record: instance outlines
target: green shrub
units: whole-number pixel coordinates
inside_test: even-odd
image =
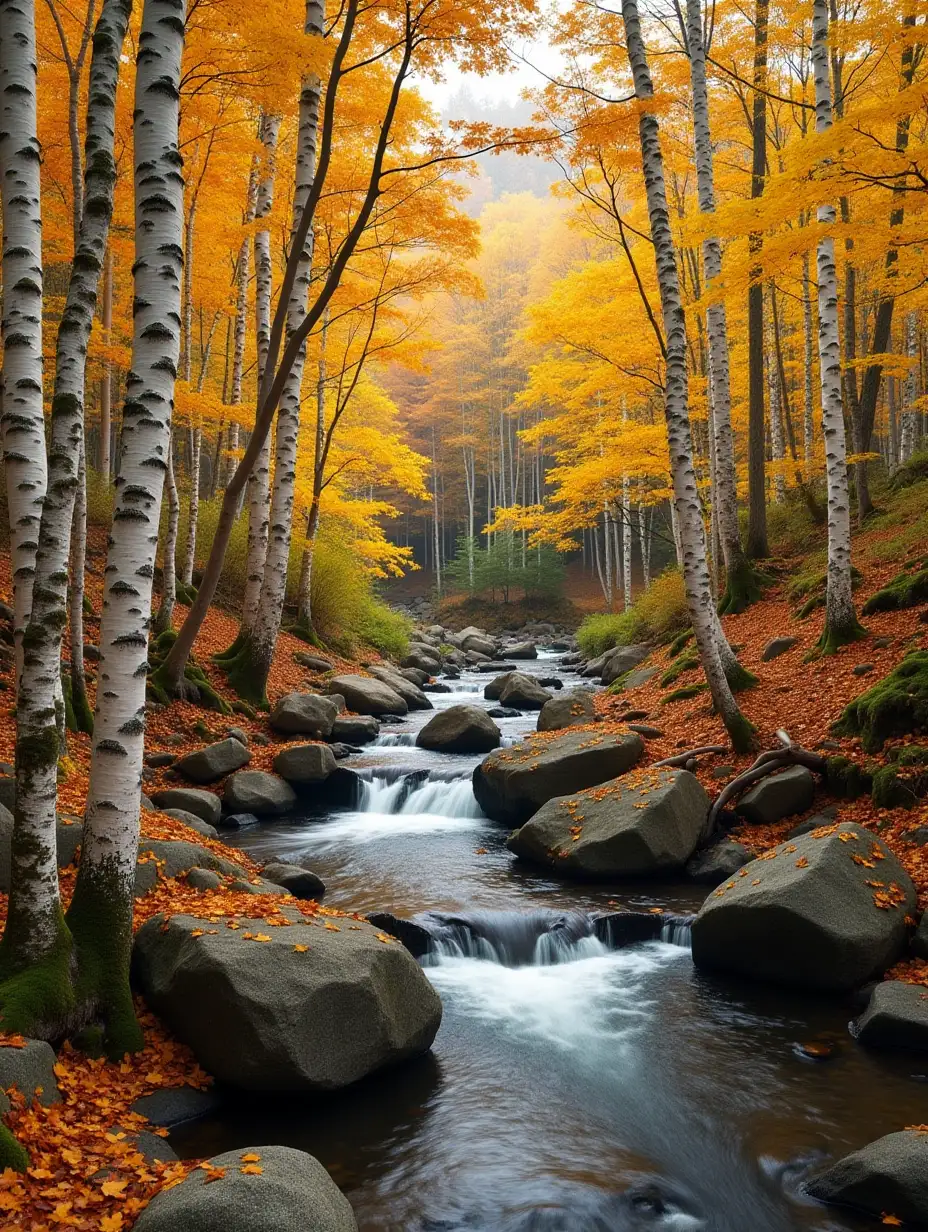
[[[634,644],[646,636],[647,632],[634,607],[627,612],[595,614],[586,617],[577,632],[577,641],[582,653],[592,659],[615,647]]]
[[[362,606],[354,623],[354,632],[362,644],[372,647],[382,654],[397,660],[403,659],[408,652],[412,625],[408,617],[394,610],[375,596],[371,595]]]
[[[577,637],[581,651],[588,657],[595,657],[612,648],[646,641],[665,642],[680,635],[689,626],[689,617],[681,573],[675,568],[668,568],[650,584],[628,611],[620,613],[606,613],[587,616],[578,630]]]
[[[892,476],[889,486],[891,490],[898,491],[928,479],[928,450],[919,450],[901,467]]]

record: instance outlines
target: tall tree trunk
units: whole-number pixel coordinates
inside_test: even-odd
[[[766,512],[764,372],[764,315],[760,257],[762,238],[760,232],[749,235],[749,247],[755,261],[751,273],[754,280],[748,291],[748,372],[749,395],[748,457],[749,517],[746,548],[749,558],[760,559],[769,555]],[[767,64],[769,0],[756,0],[753,88],[752,131],[752,175],[751,196],[756,199],[763,195],[766,174]]]
[[[775,288],[771,281],[769,292],[769,310],[766,325],[766,358],[770,432],[772,461],[777,465],[774,477],[774,496],[776,504],[783,504],[786,499],[786,482],[782,467],[785,460],[785,443],[780,394],[780,378],[774,334],[774,318],[776,313]]]
[[[910,361],[910,367],[904,385],[903,407],[901,421],[899,456],[899,464],[904,465],[909,461],[916,449],[918,440],[919,414],[917,410],[912,409],[918,396],[919,380],[917,315],[911,311],[906,317],[905,330],[906,353]]]
[[[100,389],[100,435],[99,468],[104,479],[108,484],[111,473],[112,393],[112,369],[109,360],[104,360]],[[103,342],[106,347],[111,345],[113,310],[114,273],[112,247],[108,245],[105,259],[102,310]]]
[[[675,505],[680,534],[687,604],[701,660],[712,698],[736,749],[743,750],[752,743],[752,729],[737,705],[725,674],[718,639],[718,619],[712,597],[707,564],[706,538],[693,459],[688,406],[687,344],[684,312],[679,287],[679,278],[668,210],[658,121],[653,110],[653,89],[640,27],[637,0],[622,0],[622,13],[636,96],[643,105],[639,113],[639,133],[652,241],[654,245],[667,351],[664,400]]]
[[[803,452],[805,479],[810,483],[813,475],[814,445],[814,423],[815,413],[813,387],[813,332],[812,285],[809,255],[807,251],[803,256],[803,324],[804,346],[804,381]]]
[[[203,434],[201,426],[196,426],[193,431],[193,448],[190,469],[190,489],[188,501],[188,524],[183,566],[181,573],[181,581],[186,591],[192,586],[196,554],[198,515],[200,496],[200,477]]]
[[[178,536],[180,505],[174,467],[173,444],[169,444],[166,457],[165,486],[168,504],[168,518],[162,560],[162,583],[160,605],[152,627],[154,633],[159,634],[173,628],[173,613],[177,596],[176,577],[176,552]]]
[[[849,491],[841,381],[841,362],[838,320],[838,291],[833,237],[825,234],[819,241],[817,251],[819,328],[819,357],[828,495],[828,559],[825,625],[819,646],[822,653],[832,653],[841,645],[858,638],[862,632],[856,617],[852,593]],[[813,0],[813,39],[812,54],[815,82],[816,132],[823,133],[832,127],[831,86],[828,47],[829,21],[828,0]],[[832,227],[837,217],[834,205],[821,205],[817,213],[819,224]]]
[[[306,538],[302,557],[298,599],[298,621],[308,631],[312,631],[312,577],[313,561],[320,520],[320,507],[323,488],[326,453],[326,391],[327,375],[326,356],[329,316],[327,311],[323,317],[323,325],[320,333],[316,388],[316,410],[314,452],[312,472],[313,481],[310,505],[306,521]]]
[[[67,920],[99,981],[98,998],[112,1054],[141,1045],[128,980],[138,842],[148,643],[154,570],[164,475],[171,442],[171,416],[179,356],[184,195],[178,139],[180,64],[184,38],[185,0],[145,0],[137,61],[134,120],[135,201],[134,338],[120,444],[116,501],[107,560],[101,626],[99,675],[108,687],[98,690],[87,807],[79,872]]]
[[[83,627],[87,529],[86,461],[85,444],[81,450],[78,463],[78,481],[76,489],[71,535],[69,619],[70,675],[71,708],[75,730],[91,734],[93,729],[93,714],[88,700],[83,655],[84,634]]]
[[[723,611],[738,612],[759,596],[757,577],[742,548],[738,518],[736,476],[732,427],[728,336],[725,303],[721,300],[709,307],[706,312],[709,349],[710,392],[714,422],[712,451],[715,461],[715,479],[713,501],[726,571],[727,587],[721,605]],[[715,212],[714,170],[706,74],[706,55],[701,0],[686,0],[686,34],[690,64],[699,208],[703,214]],[[702,250],[706,287],[722,276],[721,246],[717,237],[709,236],[703,241]]]

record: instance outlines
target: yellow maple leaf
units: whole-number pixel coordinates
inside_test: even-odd
[[[120,1232],[123,1226],[123,1216],[119,1211],[112,1214],[103,1216],[100,1226],[101,1232]]]
[[[298,944],[293,947],[294,952],[300,953],[304,953],[308,951],[309,947],[306,945]]]
[[[102,1186],[102,1192],[108,1197],[123,1197],[128,1182],[125,1180],[110,1180],[104,1182]]]
[[[256,1164],[245,1164],[240,1170],[241,1174],[252,1175],[263,1175],[263,1170],[261,1166]]]
[[[260,1154],[252,1152],[244,1154],[241,1157],[242,1162],[247,1163],[251,1163],[260,1162],[261,1158]]]

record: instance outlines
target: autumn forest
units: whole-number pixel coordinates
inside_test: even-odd
[[[614,0],[0,0],[0,1232],[648,1232],[842,1232],[928,1225],[928,440],[928,8],[919,0]]]

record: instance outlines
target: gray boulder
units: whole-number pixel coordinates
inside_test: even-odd
[[[427,655],[424,648],[411,650],[401,661],[402,668],[417,670],[428,676],[434,675],[441,668],[441,660],[437,651],[430,651]]]
[[[502,652],[505,658],[513,660],[532,660],[537,659],[537,649],[535,643],[528,641],[524,641],[503,647]]]
[[[905,918],[915,910],[915,892],[911,880],[891,850],[868,831],[847,823],[776,846],[749,864],[708,898],[695,919],[692,936],[693,958],[698,966],[774,983],[839,991],[852,989],[880,976],[902,953],[906,938]]]
[[[768,662],[786,653],[796,645],[799,639],[792,636],[784,636],[775,638],[768,642],[763,651],[761,658],[763,662]]]
[[[229,813],[221,815],[220,826],[224,829],[235,830],[247,828],[259,824],[259,819],[254,813]]]
[[[293,692],[282,697],[275,703],[269,718],[270,726],[277,732],[287,735],[303,735],[320,739],[328,739],[332,733],[333,727],[338,715],[338,705],[331,698],[308,693]]]
[[[652,876],[682,868],[693,852],[709,811],[709,800],[698,780],[686,770],[662,768],[631,773],[589,790],[552,799],[506,841],[508,849],[518,856],[553,868],[563,876],[598,879]]]
[[[188,779],[198,784],[207,784],[215,782],[250,762],[251,755],[247,748],[237,739],[230,737],[210,745],[205,746],[181,758],[174,763],[174,769]]]
[[[56,820],[56,834],[57,862],[59,868],[65,868],[77,862],[78,851],[83,839],[83,824],[79,819],[69,818],[58,816]],[[0,867],[3,866],[4,856],[0,853]],[[0,844],[4,840],[0,836]]]
[[[0,1047],[0,1115],[10,1112],[11,1104],[6,1091],[13,1086],[24,1095],[29,1104],[35,1098],[43,1105],[48,1106],[61,1100],[54,1072],[56,1053],[46,1041],[28,1039],[23,1047]]]
[[[241,929],[191,936],[204,923],[190,916],[154,917],[137,932],[133,956],[133,977],[149,1005],[193,1051],[201,1065],[223,1083],[253,1091],[329,1091],[343,1088],[381,1069],[429,1050],[441,1020],[441,1000],[416,962],[400,945],[381,941],[375,928],[346,918],[330,930],[307,922],[294,911],[291,927],[268,927],[262,919],[241,920]],[[248,933],[270,938],[264,943],[244,937]]]
[[[163,810],[165,815],[181,822],[202,836],[210,838],[218,838],[219,834],[217,829],[194,814],[182,809],[172,809]]]
[[[412,667],[406,668],[398,668],[396,674],[422,689],[429,681],[434,673]]]
[[[397,670],[377,665],[371,665],[368,669],[373,677],[380,681],[400,696],[406,703],[409,710],[425,710],[433,708],[433,704],[418,685],[401,676]]]
[[[344,675],[332,679],[327,686],[327,692],[338,693],[344,697],[348,707],[359,714],[378,716],[389,714],[405,715],[408,711],[407,703],[396,691],[377,679],[355,675]]]
[[[648,656],[651,652],[651,647],[639,644],[616,648],[607,654],[600,673],[602,685],[609,685],[621,676],[639,666]]]
[[[626,675],[622,686],[624,691],[631,691],[649,682],[661,670],[657,667],[641,667],[630,670]]]
[[[354,715],[350,716],[340,716],[334,723],[330,737],[332,741],[353,744],[363,744],[373,742],[380,733],[380,723],[378,719],[369,715]]]
[[[320,1163],[306,1152],[283,1146],[256,1146],[214,1156],[204,1166],[189,1173],[179,1185],[159,1191],[134,1222],[136,1232],[292,1232],[358,1232],[351,1206]],[[252,1156],[260,1159],[260,1173],[248,1173],[242,1159]],[[208,1166],[224,1171],[218,1179],[209,1179]]]
[[[263,877],[268,881],[282,887],[295,897],[304,900],[320,900],[325,893],[325,883],[311,870],[296,864],[281,861],[268,863],[262,869]]]
[[[293,746],[278,753],[273,760],[273,770],[289,783],[306,784],[324,782],[336,768],[336,760],[332,750],[327,744],[303,744]]]
[[[483,708],[469,705],[455,705],[436,713],[420,731],[416,739],[417,747],[449,753],[484,753],[500,746],[501,732]]]
[[[188,886],[201,891],[207,891],[219,889],[222,883],[219,874],[211,870],[195,867],[189,870],[185,879]]]
[[[205,868],[226,876],[246,878],[247,874],[239,865],[230,860],[215,855],[208,849],[198,844],[181,840],[157,840],[142,838],[139,844],[139,858],[136,871],[135,896],[140,897],[149,892],[159,881],[159,873],[165,878],[175,878],[195,867]]]
[[[912,941],[911,948],[913,955],[920,958],[928,959],[928,911],[924,911],[918,929]]]
[[[153,1125],[168,1129],[199,1120],[218,1111],[222,1105],[222,1098],[214,1087],[204,1090],[185,1086],[160,1088],[135,1100],[130,1107],[130,1111],[140,1114]]]
[[[477,651],[469,650],[464,653],[465,666],[476,667],[479,671],[483,665],[492,664],[494,656],[483,654]],[[498,670],[494,665],[493,670]]]
[[[466,652],[472,652],[486,656],[490,659],[497,657],[497,643],[491,638],[481,633],[473,632],[462,637],[462,649]]]
[[[643,740],[634,733],[591,737],[589,733],[568,731],[553,737],[535,734],[514,746],[491,753],[474,771],[473,784],[476,797],[485,814],[494,820],[512,825],[521,825],[546,802],[566,793],[584,790],[620,776],[637,764],[644,752]]]
[[[223,791],[223,801],[227,809],[233,813],[239,812],[252,813],[259,817],[281,815],[291,810],[297,802],[296,794],[290,785],[281,777],[266,772],[242,770],[233,775],[226,781]]]
[[[795,766],[763,779],[741,798],[735,810],[751,824],[771,824],[806,810],[813,804],[815,789],[815,778],[810,770],[802,766]]]
[[[928,991],[922,986],[895,980],[889,980],[876,985],[866,1009],[852,1028],[852,1032],[860,1043],[876,1048],[924,1052],[928,1052]]]
[[[745,846],[730,839],[722,839],[704,850],[697,853],[687,862],[685,870],[687,878],[697,884],[715,886],[726,880],[753,860],[753,855]]]
[[[196,789],[172,788],[156,792],[151,800],[158,809],[177,808],[192,813],[212,825],[218,825],[222,807],[219,797],[214,793]]]
[[[552,698],[543,705],[537,721],[537,731],[543,732],[592,723],[596,719],[592,693],[585,689],[576,689]]]
[[[305,652],[294,652],[293,658],[295,662],[315,672],[320,673],[330,671],[334,669],[334,664],[330,661],[322,657]]]
[[[510,707],[495,706],[488,709],[487,713],[490,717],[495,719],[502,718],[522,718],[522,712]]]
[[[913,1129],[886,1135],[839,1161],[806,1185],[806,1193],[822,1202],[857,1209],[879,1219],[888,1212],[900,1219],[921,1224],[928,1222],[928,1134]]]
[[[513,673],[511,670],[497,676],[486,685],[484,687],[484,699],[489,700],[498,701],[503,689]]]
[[[503,706],[516,708],[522,710],[540,710],[553,696],[551,692],[541,687],[534,678],[519,672],[513,672],[509,676],[498,698]]]

